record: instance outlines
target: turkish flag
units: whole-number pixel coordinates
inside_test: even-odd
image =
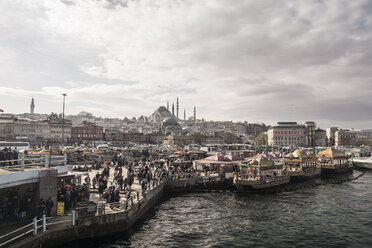
[[[247,167],[247,174],[251,174],[251,167]]]

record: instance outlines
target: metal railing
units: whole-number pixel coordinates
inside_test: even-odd
[[[97,208],[94,214],[94,216],[99,216],[123,211],[124,212],[129,210],[144,198],[144,195],[150,191],[156,188],[164,181],[162,180],[158,179],[156,180],[152,180],[148,185],[146,190],[142,191],[137,191],[135,192],[135,196],[130,196],[129,198],[125,198],[125,199],[118,202],[114,202],[108,203],[102,201],[97,204]],[[93,206],[88,206],[80,207],[76,208],[77,215],[77,219],[83,217],[81,213],[84,212],[89,212],[89,208],[90,208],[95,205],[91,205]]]
[[[55,166],[67,166],[67,155],[62,156],[46,155],[28,155],[22,154],[20,158],[11,160],[2,160],[0,161],[0,165],[4,165],[4,168],[11,169],[19,169],[23,172],[25,168],[36,167],[42,167],[49,168]]]
[[[40,219],[34,218],[32,223],[26,225],[22,227],[0,236],[0,247],[4,247],[9,244],[13,242],[18,241],[31,233],[34,237],[38,235],[38,230],[41,229],[43,233],[47,231],[47,226],[50,226],[58,224],[66,223],[70,222],[72,227],[73,226],[77,225],[77,219],[85,217],[81,214],[85,211],[86,213],[91,206],[87,206],[83,207],[79,207],[74,210],[68,215],[72,217],[69,219],[59,220],[58,218],[46,217],[45,215]],[[129,210],[139,202],[144,199],[144,194],[156,188],[164,181],[159,179],[160,180],[154,180],[149,183],[147,190],[143,191],[141,195],[141,191],[136,191],[135,197],[131,196],[123,201],[110,203],[102,202],[98,203],[93,215],[98,216],[104,215],[112,213],[124,212]],[[49,221],[53,219],[55,221]],[[93,205],[94,209],[96,207]]]
[[[0,237],[0,247],[4,247],[9,244],[18,240],[26,236],[31,233],[32,233],[33,236],[37,236],[38,232],[38,229],[41,229],[44,234],[47,230],[47,226],[64,223],[71,222],[71,225],[74,226],[76,225],[76,213],[74,209],[71,214],[71,219],[67,220],[51,222],[48,223],[47,221],[52,219],[52,217],[46,217],[46,215],[45,215],[40,219],[38,220],[36,216],[31,223],[12,231],[1,236]]]

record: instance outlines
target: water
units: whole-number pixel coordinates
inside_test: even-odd
[[[372,172],[368,172],[357,180],[340,184],[333,184],[288,192],[267,195],[226,193],[197,193],[174,196],[166,200],[147,215],[144,221],[135,225],[131,232],[119,236],[95,245],[101,248],[120,247],[372,247]]]

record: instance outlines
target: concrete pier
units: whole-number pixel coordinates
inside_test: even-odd
[[[18,248],[45,247],[64,246],[62,245],[76,240],[92,238],[97,238],[118,233],[125,232],[151,208],[155,206],[158,202],[162,200],[164,193],[164,188],[165,182],[163,182],[146,193],[143,197],[127,210],[123,210],[115,212],[106,213],[102,215],[98,215],[78,218],[74,227],[69,221],[53,226],[45,232],[41,233],[36,236],[31,236],[17,242],[17,243],[8,247]],[[67,216],[59,218],[67,220],[71,219],[71,216]]]

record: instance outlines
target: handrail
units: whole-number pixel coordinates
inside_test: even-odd
[[[31,223],[22,227],[12,231],[9,233],[5,234],[1,236],[0,235],[0,239],[1,239],[12,234],[21,230],[29,226],[31,226],[35,223],[32,222]]]
[[[37,220],[36,217],[34,218],[33,222],[22,227],[12,231],[0,237],[0,240],[6,238],[6,237],[16,233],[23,229],[27,228],[28,227],[32,227],[32,228],[2,243],[0,243],[0,247],[1,247],[24,236],[30,233],[34,233],[36,236],[38,228],[39,230],[41,227],[44,233],[46,230],[46,226],[49,225],[60,223],[63,223],[61,222],[53,222],[48,224],[45,222],[53,217],[47,217],[44,215],[42,219]],[[68,222],[71,220],[66,220],[68,221],[62,221],[64,222]],[[37,224],[40,222],[42,222],[42,224]]]

